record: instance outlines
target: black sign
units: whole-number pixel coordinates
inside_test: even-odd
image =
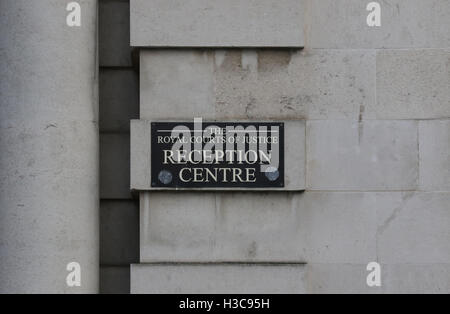
[[[156,122],[151,124],[151,171],[152,187],[160,188],[284,188],[284,123],[263,122],[259,123],[251,122],[239,122],[235,123],[221,122],[204,122],[200,119],[195,119],[194,122]]]

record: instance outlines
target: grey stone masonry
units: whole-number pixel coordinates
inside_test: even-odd
[[[378,259],[384,263],[444,263],[449,259],[448,226],[450,217],[448,205],[450,201],[449,193],[435,192],[310,192],[301,193],[278,193],[274,194],[256,193],[182,193],[154,192],[141,194],[140,223],[140,262],[200,262],[205,261],[224,262],[271,262],[344,263],[361,263]]]
[[[140,107],[141,119],[180,119],[196,116],[213,119],[260,119],[268,117],[282,119],[348,119],[352,120],[383,119],[429,119],[450,117],[450,85],[450,49],[370,50],[316,49],[299,51],[277,50],[195,50],[141,50],[140,95]]]
[[[44,0],[39,1],[19,0],[0,0],[0,293],[97,293],[99,284],[99,228],[98,101],[97,26],[97,0],[77,0],[83,12],[82,27],[69,27],[66,23],[68,1]],[[66,268],[73,261],[81,267],[81,286],[69,286],[65,280],[69,273]]]
[[[131,266],[131,291],[135,293],[153,292],[182,293],[230,292],[389,293],[448,293],[450,289],[450,64],[450,0],[377,0],[381,7],[381,26],[367,26],[367,0],[322,0],[276,1],[270,23],[264,23],[245,12],[252,4],[261,9],[271,1],[156,1],[131,0],[131,42],[140,48],[140,120],[131,123],[131,188],[140,191],[140,264]],[[192,121],[194,117],[218,121],[261,120],[302,121],[302,127],[290,135],[287,147],[297,147],[296,156],[303,156],[288,175],[304,185],[304,191],[156,191],[150,189],[150,121]],[[291,16],[297,15],[294,27],[272,42],[267,29],[286,18],[279,9],[295,2],[299,7],[288,14],[284,26],[289,26]],[[381,287],[369,287],[366,283],[370,261],[381,264]],[[237,3],[249,19],[241,21],[242,14],[233,14]],[[218,35],[217,30],[226,25],[224,21],[237,21]],[[256,28],[262,29],[258,36],[246,37]],[[292,161],[293,152],[289,150],[284,156]],[[281,41],[295,43],[290,46],[281,45]],[[249,29],[242,26],[244,22],[253,24]]]
[[[373,1],[363,0],[304,0],[305,14],[305,46],[313,48],[340,49],[383,48],[450,48],[450,36],[448,31],[450,27],[450,2],[446,0],[393,0],[377,1],[381,8],[381,25],[377,27],[369,27],[366,23],[366,18],[370,12],[366,10],[368,4]]]
[[[381,1],[381,25],[377,27],[369,27],[366,23],[368,12],[367,6],[370,1],[362,0],[246,0],[242,1],[234,0],[223,1],[218,0],[131,0],[131,42],[133,46],[152,47],[300,47],[332,49],[405,48],[446,48],[450,46],[450,37],[448,33],[449,25],[450,5],[447,0],[403,0]]]
[[[307,185],[309,190],[351,190],[368,191],[410,190],[418,188],[419,157],[418,142],[418,121],[396,121],[368,120],[359,122],[343,120],[316,120],[307,122]]]
[[[428,120],[419,122],[419,135],[420,143],[419,147],[420,153],[420,189],[430,191],[450,191],[450,120]]]
[[[145,47],[303,47],[303,15],[302,0],[159,0],[131,0],[131,45]]]
[[[224,262],[317,262],[361,262],[376,258],[376,217],[377,203],[388,206],[391,199],[388,194],[374,195],[367,193],[349,193],[307,192],[301,194],[295,193],[200,193],[186,193],[153,192],[141,193],[140,226],[140,258],[141,262],[200,262],[205,261]],[[353,227],[348,229],[348,223]]]
[[[425,119],[450,118],[450,49],[399,49],[395,50],[377,50],[376,74],[377,80],[377,103],[373,111],[373,116],[379,119]]]
[[[366,264],[341,264],[311,263],[306,266],[306,277],[307,293],[322,293],[341,294],[346,293],[357,294],[364,293],[369,294],[392,293],[400,294],[415,293],[419,293],[444,294],[450,292],[450,264],[444,264],[381,264],[381,287],[369,287],[366,283],[367,273],[366,268]]]
[[[358,50],[315,50],[311,51],[267,50],[141,50],[140,90],[140,119],[182,119],[199,116],[205,119],[285,119],[348,119],[371,118],[364,113],[376,105],[376,77],[375,73],[376,55],[374,51]]]

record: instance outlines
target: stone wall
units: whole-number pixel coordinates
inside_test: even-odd
[[[100,282],[100,293],[189,292],[404,293],[450,293],[450,2],[446,0],[381,0],[381,27],[367,27],[367,0],[79,0],[83,27],[69,27],[65,22],[67,0],[0,0],[0,293],[97,293]],[[130,150],[130,119],[192,121],[196,116],[209,120],[301,120],[298,136],[291,136],[288,145],[300,146],[304,156],[298,160],[303,191],[254,192],[246,191],[130,191],[130,164],[136,165]],[[381,264],[382,287],[368,287],[366,265],[373,260]],[[82,286],[67,286],[68,263],[80,263]]]
[[[241,49],[228,39],[219,43],[197,35],[197,23],[188,16],[171,25],[170,18],[160,22],[154,28],[146,27],[151,20],[145,13],[152,6],[157,12],[162,2],[134,0],[131,8],[132,43],[136,46],[162,46],[166,49],[140,49],[140,120],[173,119],[191,120],[195,117],[223,120],[244,119],[298,119],[306,121],[306,192],[223,192],[159,192],[141,193],[140,236],[140,265],[132,266],[132,292],[164,291],[177,292],[224,291],[207,277],[222,278],[238,287],[241,274],[240,265],[259,265],[266,262],[267,291],[284,291],[290,287],[297,292],[450,292],[450,271],[449,227],[450,223],[450,35],[450,3],[444,0],[422,1],[382,1],[382,27],[372,29],[366,25],[367,1],[351,0],[293,1],[300,4],[297,22],[302,31],[297,42],[287,41],[274,48],[269,34],[265,49],[251,48],[252,42]],[[369,288],[366,284],[366,264],[374,260],[382,265],[382,287]],[[280,288],[279,281],[270,287],[272,275],[278,272],[287,274],[298,271],[299,286],[294,288],[288,280]],[[189,1],[191,12],[199,12],[206,8],[202,1]],[[159,281],[161,272],[174,275],[170,283]],[[219,38],[232,38],[237,29],[229,28]],[[168,28],[166,36],[152,32],[163,26]],[[169,10],[178,1],[172,0],[160,10]],[[161,262],[182,264],[161,266]],[[285,263],[291,263],[298,268],[285,267]],[[249,285],[246,291],[250,292],[257,287]],[[233,263],[234,268],[220,263]],[[182,282],[190,279],[190,287]]]

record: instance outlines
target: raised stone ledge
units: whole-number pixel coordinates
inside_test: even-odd
[[[131,0],[131,45],[141,47],[298,47],[304,46],[303,31],[303,1],[298,0],[151,0]]]
[[[229,264],[203,263],[205,264],[151,264],[131,265],[131,293],[166,293],[170,294],[177,293],[217,294],[224,293],[244,294],[249,293],[269,294],[274,293],[305,293],[305,264],[241,264],[237,263]]]

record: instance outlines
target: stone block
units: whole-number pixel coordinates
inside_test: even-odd
[[[383,293],[398,294],[440,294],[449,293],[450,289],[450,264],[416,264],[412,263],[400,264],[381,264],[381,287],[369,287],[366,283],[366,278],[369,273],[366,269],[367,264],[333,264],[312,263],[306,265],[306,273],[307,293],[320,294],[326,293],[330,294],[379,294]]]
[[[377,50],[377,104],[372,115],[379,119],[425,119],[450,118],[450,49],[419,49],[401,50]]]
[[[362,263],[376,259],[376,232],[377,224],[376,211],[379,206],[395,208],[397,204],[388,193],[336,193],[330,192],[280,193],[177,193],[153,192],[141,194],[141,262],[202,262],[206,261],[225,262],[247,261],[252,262],[308,262]]]
[[[418,185],[418,121],[380,121],[370,120],[357,122],[342,120],[318,120],[307,122],[307,188],[314,190],[344,190],[373,191],[406,190],[416,189]]]
[[[70,122],[62,120],[50,121],[42,124],[25,119],[19,123],[14,123],[14,127],[0,128],[0,258],[0,294],[9,293],[98,293],[99,253],[99,221],[98,204],[99,200],[98,159],[98,127],[91,121],[77,121]],[[67,276],[66,265],[74,260],[82,266],[84,286],[79,287],[69,287],[64,280]],[[12,122],[5,116],[0,116],[2,121]],[[27,3],[20,2],[25,8]]]
[[[309,263],[365,263],[376,260],[376,214],[378,206],[392,207],[391,195],[384,193],[335,192],[306,192],[303,200],[299,200],[297,218],[300,222],[301,237],[295,243],[305,243],[304,251],[305,261]]]
[[[180,294],[266,294],[289,293],[305,293],[305,267],[301,264],[266,264],[260,265],[242,264],[135,264],[131,266],[131,294],[150,294],[155,293]]]
[[[411,263],[420,264],[447,263],[450,259],[450,231],[449,227],[450,223],[450,193],[443,192],[432,193],[425,193],[403,192],[398,197],[396,206],[380,206],[377,211],[378,223],[377,237],[378,255],[379,260],[385,264],[406,264]]]
[[[450,191],[450,120],[428,120],[428,121],[419,121],[419,139],[420,143],[419,147],[420,153],[420,189],[428,191]]]
[[[213,193],[190,193],[184,192],[170,193],[164,192],[144,193],[140,192],[140,263],[151,261],[180,261],[184,260],[201,261],[209,260],[214,246],[215,230],[215,197]]]
[[[147,193],[141,196],[141,262],[188,261],[194,262],[211,261],[227,262],[232,261],[302,261],[302,244],[297,242],[300,230],[298,219],[295,219],[297,210],[291,206],[296,203],[292,195],[273,194],[269,196],[258,193],[254,194],[240,193],[210,193],[206,194],[194,193],[171,194],[165,193]]]
[[[450,47],[450,37],[447,30],[450,29],[450,3],[445,0],[404,0],[378,1],[381,6],[381,27],[368,27],[366,20],[370,12],[366,10],[367,4],[371,1],[359,0],[307,0],[305,6],[305,28],[306,32],[305,41],[305,46],[313,48],[332,48],[347,49],[370,48],[439,48]]]
[[[206,119],[279,119],[362,119],[373,118],[366,114],[376,104],[375,89],[375,52],[367,50],[310,50],[301,52],[288,50],[192,50],[157,50],[141,51],[141,119],[185,119],[189,117],[202,117]]]
[[[450,263],[440,264],[435,263],[427,264],[409,264],[395,264],[382,266],[382,272],[384,272],[382,284],[386,293],[395,294],[450,294]]]
[[[381,266],[381,279],[382,287],[369,287],[366,283],[366,279],[369,272],[365,270],[368,262],[364,264],[358,264],[322,263],[311,263],[306,265],[306,272],[307,292],[313,294],[379,294],[385,292],[384,283],[384,265]]]
[[[228,51],[222,56],[216,52],[216,75],[215,84],[216,116],[220,118],[251,118],[272,117],[289,119],[293,118],[302,119],[357,119],[364,114],[364,109],[373,106],[375,102],[375,52],[366,50],[307,50],[301,51],[262,50],[258,51]]]
[[[303,47],[303,0],[230,0],[226,1],[218,0],[131,0],[131,45],[143,47]]]
[[[140,118],[149,120],[162,119],[182,119],[200,117],[206,119],[214,117],[214,72],[213,59],[210,53],[204,51],[190,50],[142,50],[140,58]]]

